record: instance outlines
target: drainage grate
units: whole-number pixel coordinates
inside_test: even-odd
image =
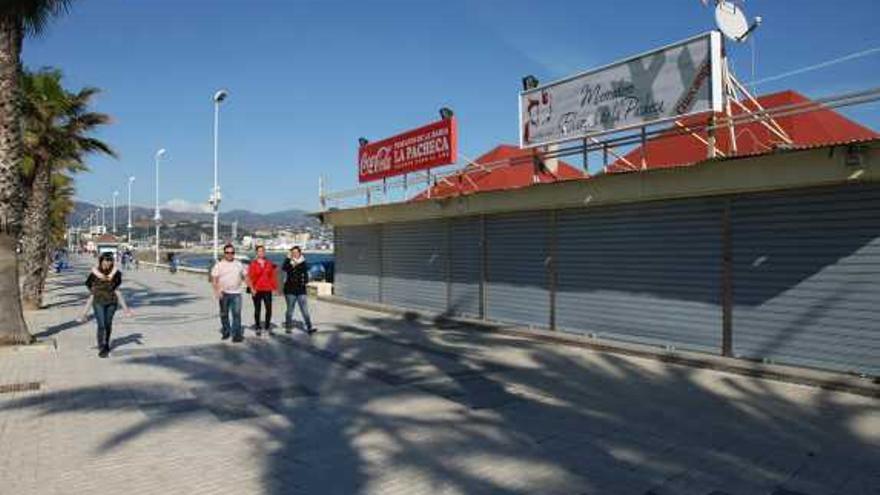
[[[16,383],[10,384],[0,385],[0,394],[17,392],[28,391],[34,391],[39,390],[41,386],[41,382],[26,382],[24,383]]]

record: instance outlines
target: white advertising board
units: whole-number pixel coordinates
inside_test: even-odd
[[[711,110],[717,112],[722,111],[721,34],[715,30],[675,44],[525,91],[520,93],[520,147],[531,147],[584,138],[601,134],[639,127],[649,123],[657,123]]]

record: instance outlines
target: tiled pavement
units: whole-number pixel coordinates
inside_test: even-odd
[[[127,273],[124,285],[137,316],[117,319],[113,357],[103,361],[94,355],[94,321],[79,325],[71,321],[84,301],[83,269],[50,280],[49,309],[27,315],[35,334],[57,341],[57,348],[0,349],[0,386],[39,381],[40,390],[0,393],[0,494],[203,494],[374,493],[381,494],[524,493],[669,495],[771,494],[775,495],[880,494],[880,400],[597,352],[322,303],[312,306],[321,332],[310,338],[301,333],[258,339],[251,332],[243,345],[219,342],[217,316],[208,285],[200,276],[147,272]],[[245,304],[245,321],[250,322],[250,303]]]

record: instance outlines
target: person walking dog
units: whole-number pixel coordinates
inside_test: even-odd
[[[285,326],[286,333],[290,333],[293,326],[293,319],[296,306],[300,308],[303,317],[306,333],[313,334],[316,330],[312,325],[308,308],[307,299],[308,265],[299,246],[295,246],[290,251],[281,268],[287,276],[284,285],[284,291],[286,303]]]
[[[219,301],[222,341],[231,338],[234,343],[243,342],[243,333],[241,323],[242,295],[241,297],[242,283],[247,281],[246,272],[242,263],[235,259],[235,248],[230,244],[226,244],[223,250],[223,258],[214,264],[211,271],[211,279],[215,296]],[[232,316],[232,321],[230,326],[230,312]]]
[[[270,260],[265,257],[265,246],[257,246],[256,251],[257,257],[249,264],[247,272],[250,286],[253,292],[252,296],[254,307],[254,315],[256,335],[261,337],[261,329],[266,330],[271,336],[272,296],[273,292],[277,291],[276,266]],[[265,321],[261,328],[261,305],[265,305]]]

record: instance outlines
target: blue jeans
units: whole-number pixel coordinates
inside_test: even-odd
[[[112,321],[118,305],[114,303],[107,304],[93,303],[93,309],[97,325],[97,344],[99,348],[109,347],[110,337],[112,329]]]
[[[223,336],[232,334],[233,338],[239,338],[243,336],[242,332],[241,319],[242,298],[241,294],[222,293],[219,301],[220,307],[220,316],[222,327],[222,332]],[[230,328],[229,315],[230,310],[232,313],[232,325]]]
[[[311,329],[312,326],[307,304],[307,296],[304,294],[299,295],[293,294],[285,294],[286,305],[285,322],[285,327],[289,329],[293,327],[293,318],[296,306],[298,305],[303,317],[306,329]]]

